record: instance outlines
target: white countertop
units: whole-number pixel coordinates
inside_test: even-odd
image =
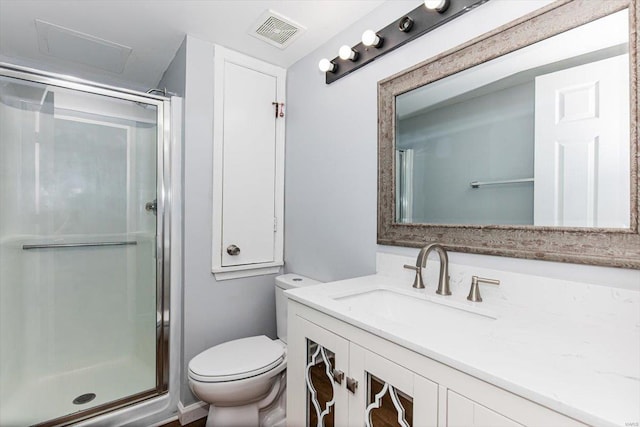
[[[478,304],[467,301],[468,282],[463,269],[452,267],[451,272],[453,296],[437,296],[433,285],[428,285],[426,292],[413,290],[406,274],[399,278],[380,274],[290,290],[287,295],[294,300],[438,361],[588,424],[596,425],[637,426],[640,419],[640,292],[566,282],[537,284],[535,277],[508,273],[498,275],[502,282],[500,287],[480,286],[484,301]],[[422,293],[419,297],[444,301],[482,310],[497,317],[492,319],[470,315],[455,317],[455,322],[445,320],[436,324],[405,324],[363,309],[354,309],[349,303],[334,298],[375,288],[397,289],[406,292]],[[556,305],[548,303],[547,299],[557,301]]]

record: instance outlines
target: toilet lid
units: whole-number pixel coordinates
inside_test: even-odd
[[[239,339],[223,343],[208,349],[194,357],[189,364],[189,375],[196,380],[206,382],[216,382],[229,381],[252,377],[268,371],[281,363],[284,357],[285,347],[278,341],[274,341],[263,335]]]

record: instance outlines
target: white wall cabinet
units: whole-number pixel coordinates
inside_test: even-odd
[[[283,264],[283,218],[284,134],[285,70],[216,45],[214,53],[214,112],[213,225],[212,270],[218,280],[272,273],[276,273]]]
[[[506,427],[547,425],[560,426],[584,426],[580,422],[457,370],[313,309],[289,300],[288,315],[287,420],[287,426],[298,427],[344,426],[373,427],[393,425],[407,426],[468,427]]]

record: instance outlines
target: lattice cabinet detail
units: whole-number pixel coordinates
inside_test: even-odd
[[[307,388],[308,403],[307,406],[308,416],[307,414],[308,425],[313,426],[334,426],[334,415],[333,408],[335,403],[334,392],[336,381],[339,377],[334,379],[335,354],[329,350],[311,340],[307,340],[308,358],[305,370],[305,380]]]

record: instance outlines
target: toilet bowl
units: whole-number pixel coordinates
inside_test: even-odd
[[[275,400],[279,392],[284,389],[284,371],[286,367],[286,346],[280,341],[271,339],[265,336],[256,336],[227,342],[209,349],[194,357],[189,364],[188,376],[191,391],[202,400],[210,404],[207,426],[260,426],[260,411],[266,408]]]
[[[210,348],[195,356],[190,362],[188,368],[188,382],[193,393],[201,400],[210,404],[206,427],[284,427],[286,418],[285,409],[286,371],[286,298],[284,293],[286,289],[320,283],[314,280],[293,274],[287,274],[276,277],[276,311],[278,335],[279,339],[273,340],[263,335],[229,341]]]

